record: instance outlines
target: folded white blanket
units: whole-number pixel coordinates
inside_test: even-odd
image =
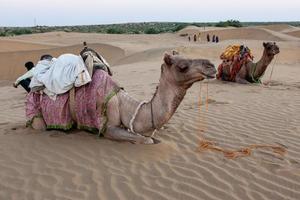
[[[30,84],[31,88],[38,86],[45,86],[44,92],[53,99],[55,99],[57,94],[62,94],[70,90],[73,86],[78,87],[82,86],[91,81],[91,78],[81,57],[76,55],[70,54],[63,54],[56,59],[55,57],[50,61],[46,60],[40,61],[38,63],[35,67],[33,71],[33,77]]]

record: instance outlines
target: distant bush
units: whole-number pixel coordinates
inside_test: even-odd
[[[64,32],[72,32],[72,29],[68,28],[64,28],[64,30],[63,28]]]
[[[132,31],[133,34],[140,34],[141,32],[137,30]]]
[[[145,30],[145,33],[148,34],[156,34],[160,33],[160,31],[154,28],[149,28]]]
[[[188,33],[183,33],[179,35],[182,37],[187,37],[188,35]]]
[[[109,28],[109,30],[108,28],[106,32],[109,34],[122,34],[126,32],[118,28]]]
[[[230,26],[235,27],[242,27],[242,24],[237,20],[228,20],[226,21],[222,21],[216,24],[215,26],[218,27],[226,27]]]
[[[23,28],[21,29],[14,29],[10,31],[12,35],[19,35],[28,34],[32,34],[32,30],[31,29]]]
[[[187,24],[179,24],[181,25],[177,25],[173,30],[173,32],[177,32],[187,27]]]

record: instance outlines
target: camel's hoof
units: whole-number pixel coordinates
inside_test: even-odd
[[[148,145],[151,144],[155,144],[153,139],[149,137],[147,137],[144,139],[144,143],[142,143]]]
[[[150,138],[153,140],[153,144],[157,144],[161,143],[161,141],[157,139],[153,138]]]

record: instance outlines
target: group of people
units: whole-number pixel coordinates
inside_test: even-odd
[[[188,38],[189,42],[194,41],[194,42],[201,41],[201,33],[197,33],[199,34],[195,34],[191,36],[189,34]],[[207,34],[207,42],[219,43],[218,42],[220,41],[219,36],[215,35],[213,35],[211,39],[210,34]]]
[[[214,42],[217,43],[219,42],[219,36],[213,35],[212,38],[211,42],[212,40],[213,44]],[[211,35],[207,34],[207,42],[210,42],[210,36]]]
[[[201,40],[201,33],[197,33],[199,34],[194,34],[191,39],[191,36],[188,36],[188,39],[190,42],[193,37],[193,41],[196,42]]]

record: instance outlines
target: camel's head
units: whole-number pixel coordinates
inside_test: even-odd
[[[164,63],[162,66],[162,77],[175,84],[181,86],[188,88],[189,87],[195,82],[204,80],[205,78],[210,79],[215,77],[216,71],[215,67],[209,60],[203,59],[187,59],[182,57],[177,54],[179,53],[173,53],[173,55],[166,53],[164,56]]]
[[[263,45],[266,52],[268,56],[273,56],[279,53],[280,52],[279,48],[275,42],[267,42],[265,43],[264,41]]]

